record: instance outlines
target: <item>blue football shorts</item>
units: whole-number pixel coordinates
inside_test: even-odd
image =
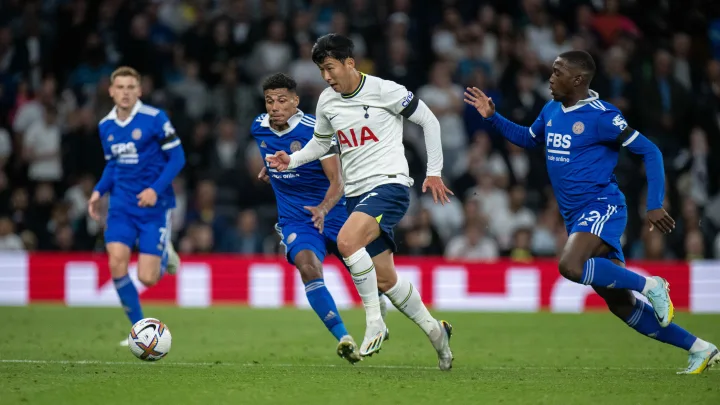
[[[591,233],[599,237],[614,250],[607,255],[607,259],[618,259],[624,263],[625,261],[621,243],[621,238],[625,230],[627,222],[627,207],[623,205],[613,205],[605,203],[593,202],[584,208],[578,219],[571,223],[566,223],[566,228],[569,235],[578,232],[586,232]]]
[[[171,229],[170,210],[150,209],[142,216],[127,212],[121,208],[112,207],[109,209],[105,234],[105,243],[121,243],[127,246],[132,250],[137,246],[140,253],[165,257],[167,252],[167,246],[169,242]]]

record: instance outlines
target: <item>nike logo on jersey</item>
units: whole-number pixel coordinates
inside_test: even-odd
[[[337,114],[331,117],[328,117],[328,120],[331,121],[340,114]]]

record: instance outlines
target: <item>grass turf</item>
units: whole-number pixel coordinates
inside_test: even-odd
[[[418,327],[393,310],[387,317],[392,336],[380,353],[352,367],[336,356],[334,340],[311,311],[289,309],[268,310],[228,307],[201,309],[181,309],[170,307],[146,307],[145,315],[159,318],[167,324],[173,336],[172,352],[158,363],[145,363],[132,356],[127,348],[115,346],[130,330],[127,321],[118,308],[69,308],[56,306],[0,307],[0,404],[118,404],[148,399],[175,404],[225,403],[240,404],[441,404],[637,404],[720,403],[720,372],[713,370],[699,376],[679,376],[674,373],[685,366],[686,352],[642,337],[607,313],[561,314],[537,313],[533,314],[445,313],[437,315],[453,323],[456,332],[451,342],[456,360],[452,372],[437,371],[435,352]],[[720,342],[720,316],[678,314],[675,320],[708,341]],[[364,312],[353,310],[341,313],[351,331],[359,341],[364,331]]]

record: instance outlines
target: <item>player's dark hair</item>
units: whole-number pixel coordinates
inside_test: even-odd
[[[580,69],[587,78],[588,82],[591,81],[595,74],[596,70],[596,65],[592,56],[588,52],[580,50],[575,50],[569,51],[560,54],[559,57],[567,61],[567,62]]]
[[[270,90],[279,89],[283,88],[293,92],[297,89],[297,84],[295,80],[291,77],[283,73],[275,73],[264,80],[262,85],[263,91]]]
[[[312,48],[312,59],[315,64],[320,64],[324,62],[326,58],[332,58],[342,62],[349,58],[353,58],[354,45],[351,39],[342,35],[331,33],[319,38]]]

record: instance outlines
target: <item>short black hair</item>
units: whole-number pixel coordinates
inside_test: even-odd
[[[595,62],[593,58],[588,52],[581,50],[572,50],[560,54],[559,57],[566,60],[566,61],[580,69],[590,82],[594,76],[596,71],[596,66]]]
[[[294,92],[297,87],[297,82],[293,78],[286,74],[282,73],[275,73],[264,80],[262,85],[263,91],[269,90],[280,89],[284,88],[288,90]]]
[[[333,33],[329,33],[319,38],[312,48],[312,59],[314,63],[319,65],[324,62],[327,57],[332,58],[342,62],[349,58],[353,58],[354,44],[351,39],[345,36]]]

